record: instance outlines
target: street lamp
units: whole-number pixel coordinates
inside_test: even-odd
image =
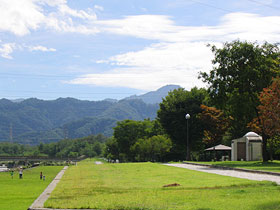
[[[189,127],[188,122],[190,118],[190,114],[186,114],[185,117],[187,121],[187,155],[186,158],[188,162],[190,156],[189,141]]]

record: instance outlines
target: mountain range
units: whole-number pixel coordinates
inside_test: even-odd
[[[145,94],[137,96],[135,95],[118,101],[113,99],[106,99],[102,101],[92,101],[80,100],[72,98],[59,98],[55,100],[42,100],[34,98],[15,100],[0,99],[0,141],[11,141],[26,144],[34,145],[41,142],[46,143],[53,142],[67,138],[77,138],[101,133],[107,136],[111,136],[113,132],[113,128],[117,122],[125,119],[142,120],[147,118],[154,119],[159,107],[158,105],[169,92],[180,87],[176,85],[169,85],[161,88],[156,91],[149,92]]]

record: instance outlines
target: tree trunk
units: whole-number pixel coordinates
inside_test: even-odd
[[[263,162],[267,162],[269,159],[269,155],[267,149],[267,142],[268,136],[263,133],[265,132],[262,132],[262,150]]]

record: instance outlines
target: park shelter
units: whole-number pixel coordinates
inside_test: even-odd
[[[232,140],[232,144],[231,157],[233,161],[237,161],[244,160],[248,161],[261,160],[262,156],[262,137],[257,134],[253,132],[249,132],[240,138]]]
[[[223,161],[224,157],[228,157],[228,159],[230,159],[231,149],[232,148],[227,146],[220,144],[206,149],[204,150],[207,152],[209,152],[214,153],[215,157],[215,159],[220,159],[220,156]]]

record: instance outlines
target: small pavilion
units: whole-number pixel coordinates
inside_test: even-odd
[[[223,157],[224,157],[228,156],[229,158],[227,159],[230,159],[231,149],[232,148],[227,146],[220,144],[206,149],[204,150],[207,152],[214,153],[215,160],[216,159],[222,159],[223,161]]]

